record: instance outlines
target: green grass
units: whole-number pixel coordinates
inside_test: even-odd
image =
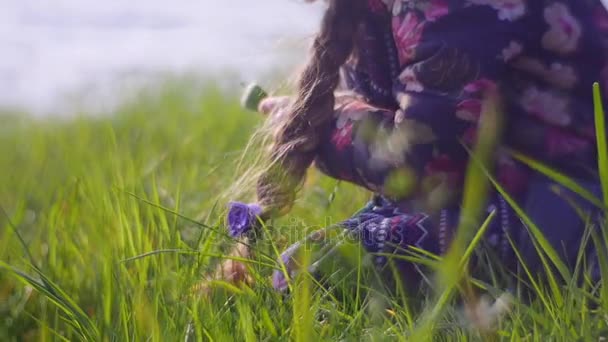
[[[271,224],[273,238],[259,243],[257,256],[250,264],[257,282],[251,290],[226,286],[210,298],[193,297],[190,289],[220,260],[229,242],[222,224],[225,203],[217,198],[237,178],[236,162],[260,118],[239,108],[235,99],[209,87],[197,94],[185,85],[168,85],[160,94],[147,94],[119,108],[113,115],[44,119],[5,114],[0,120],[0,341],[41,340],[165,341],[208,340],[408,340],[408,336],[439,340],[578,341],[597,341],[600,336],[608,336],[608,296],[605,291],[575,284],[570,273],[547,284],[533,283],[536,299],[530,303],[518,303],[493,335],[482,335],[468,328],[460,305],[439,293],[405,302],[385,297],[372,280],[367,282],[360,254],[350,250],[356,265],[344,270],[350,283],[340,278],[334,288],[326,291],[303,273],[294,286],[294,295],[281,296],[271,289],[269,276],[276,264],[276,252],[311,231],[349,217],[367,201],[371,194],[312,172],[291,215]],[[422,312],[440,307],[430,325],[419,322]],[[549,266],[554,253],[538,239]],[[490,293],[499,294],[501,290],[488,284]],[[386,302],[392,311],[388,315],[381,304]]]

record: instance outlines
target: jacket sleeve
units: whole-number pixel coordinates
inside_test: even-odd
[[[509,70],[507,61],[517,55],[521,27],[518,16],[503,21],[499,10],[487,5],[460,5],[443,8],[437,5],[421,8],[411,6],[393,11],[392,28],[400,71],[394,82],[393,95],[400,108],[395,115],[394,125],[390,133],[391,139],[400,143],[401,152],[397,153],[403,166],[408,168],[408,174],[414,175],[416,185],[409,195],[421,199],[423,206],[441,207],[456,199],[461,192],[469,154],[463,145],[472,145],[476,139],[485,95],[488,90],[497,89],[506,78]],[[385,167],[395,163],[394,156],[383,159]]]

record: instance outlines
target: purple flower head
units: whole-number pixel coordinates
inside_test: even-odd
[[[246,233],[254,227],[262,210],[260,206],[256,204],[247,204],[239,202],[232,202],[229,204],[228,221],[229,234],[233,237],[238,237]]]
[[[273,289],[280,291],[285,291],[288,287],[288,282],[282,269],[273,271],[272,281]],[[281,255],[280,261],[285,267],[288,272],[291,276],[293,272],[291,262],[292,253],[288,250]]]
[[[273,273],[272,280],[272,284],[274,289],[280,292],[281,292],[285,291],[288,287],[288,283],[286,278],[283,272],[279,270],[275,270]]]
[[[301,243],[296,243],[289,248],[281,254],[280,261],[285,268],[290,277],[294,277],[295,273],[294,265],[292,261],[292,258],[297,251],[301,247]],[[273,288],[281,292],[286,290],[288,287],[288,282],[282,269],[273,271],[272,282]]]

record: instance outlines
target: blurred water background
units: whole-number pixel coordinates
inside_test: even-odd
[[[304,60],[306,49],[322,12],[323,3],[307,4],[302,0],[173,0],[107,0],[103,1],[83,0],[0,0],[2,4],[0,14],[0,108],[25,111],[38,115],[63,114],[78,110],[93,112],[111,111],[112,106],[142,87],[150,87],[167,77],[178,75],[202,79],[208,78],[233,84],[264,78],[268,75],[285,75]]]

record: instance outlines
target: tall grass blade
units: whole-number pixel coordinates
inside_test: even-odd
[[[12,266],[0,261],[0,268],[13,273],[19,280],[32,287],[47,298],[61,310],[69,318],[66,322],[73,326],[75,330],[84,340],[91,341],[96,341],[99,335],[96,327],[80,307],[79,307],[56,285],[49,280],[46,276],[37,270],[38,275],[42,278],[41,282],[24,272]]]
[[[595,121],[597,145],[598,161],[598,166],[605,206],[608,207],[608,143],[605,119],[605,114],[602,102],[600,86],[596,81],[593,86],[593,95],[594,103]]]

